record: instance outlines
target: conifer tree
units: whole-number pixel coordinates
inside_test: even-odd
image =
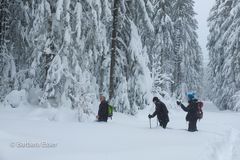
[[[201,82],[202,82],[201,78],[203,73],[202,68],[202,52],[197,40],[197,35],[196,31],[197,27],[197,22],[194,17],[196,13],[195,13],[193,9],[194,3],[192,0],[175,0],[173,7],[172,20],[173,18],[175,32],[174,30],[174,57],[175,62],[174,73],[174,84],[172,90],[175,95],[180,98],[184,96],[187,91],[195,91],[201,94]]]

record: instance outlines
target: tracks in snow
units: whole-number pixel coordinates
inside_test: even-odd
[[[240,160],[240,131],[235,129],[232,129],[225,134],[225,135],[209,146],[209,149],[205,151],[207,152],[204,159],[207,160]]]

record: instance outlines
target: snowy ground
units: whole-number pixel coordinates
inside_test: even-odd
[[[152,129],[149,128],[149,122],[147,118],[148,110],[140,112],[136,117],[132,117],[115,113],[114,118],[107,123],[88,122],[82,123],[75,122],[70,118],[62,120],[58,117],[52,117],[50,122],[51,112],[48,116],[43,110],[28,108],[5,109],[0,107],[0,160],[71,160],[147,160],[152,159],[175,160],[240,160],[240,113],[236,113],[227,111],[221,112],[217,110],[215,106],[209,102],[205,102],[204,111],[204,118],[198,124],[199,131],[194,133],[190,133],[186,131],[187,125],[185,118],[186,113],[179,109],[174,109],[170,110],[170,122],[166,130],[156,126],[156,120],[152,118]]]

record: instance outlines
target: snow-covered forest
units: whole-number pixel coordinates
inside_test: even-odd
[[[116,111],[134,115],[149,104],[154,94],[166,98],[175,97],[180,99],[185,97],[186,91],[196,91],[200,96],[203,90],[202,86],[203,70],[201,49],[198,43],[196,34],[197,24],[193,7],[195,3],[191,0],[103,0],[39,0],[1,0],[0,53],[0,87],[0,98],[3,103],[18,107],[10,102],[9,97],[26,97],[28,103],[42,107],[63,107],[71,108],[83,114],[92,114],[91,107],[97,105],[99,95],[105,95],[116,108]]]
[[[239,40],[240,32],[240,0],[216,0],[216,3],[210,12],[210,16],[208,21],[210,29],[210,34],[208,38],[208,46],[210,59],[209,68],[209,78],[211,90],[209,96],[215,103],[220,109],[229,109],[233,110],[240,111],[240,48]]]
[[[202,43],[200,30],[204,31],[202,23],[198,24],[197,13],[207,5],[211,6],[208,0],[0,0],[0,160],[43,160],[105,160],[109,159],[118,160],[145,160],[153,159],[176,160],[240,160],[240,154],[240,44],[240,0],[215,0],[212,9],[208,8],[209,16],[205,15],[206,29],[210,30],[206,35],[206,42]],[[109,118],[109,106],[113,106],[113,116]],[[195,8],[202,1],[202,8]]]

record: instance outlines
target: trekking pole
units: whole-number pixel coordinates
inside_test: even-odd
[[[150,130],[151,128],[151,118],[149,118]]]

